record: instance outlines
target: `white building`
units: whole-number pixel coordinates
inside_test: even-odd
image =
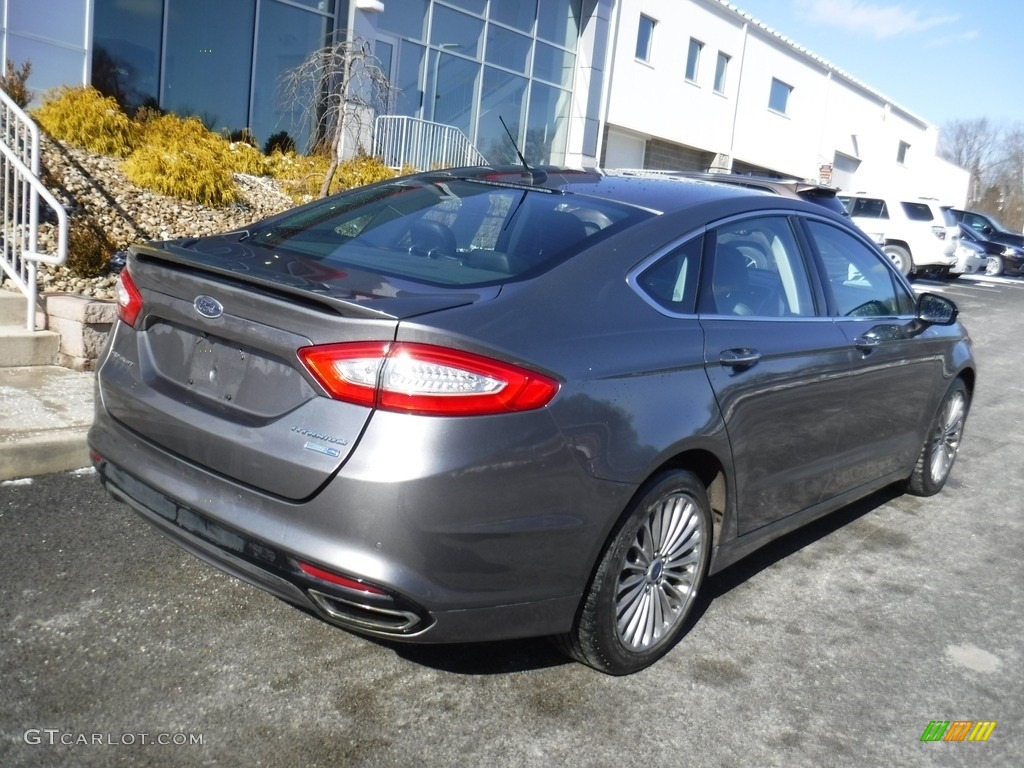
[[[145,102],[200,115],[217,128],[250,128],[261,142],[280,129],[295,131],[292,115],[276,98],[277,77],[346,28],[367,41],[399,91],[389,112],[408,118],[457,126],[492,163],[515,159],[498,117],[504,120],[531,163],[756,172],[826,181],[847,190],[888,189],[964,204],[969,174],[937,157],[937,128],[723,0],[216,0],[0,0],[0,59],[34,64],[29,85],[39,92],[59,84],[92,83],[133,107]]]
[[[969,173],[937,157],[937,128],[779,33],[764,26],[729,3],[712,0],[657,2],[650,0],[618,0],[616,25],[618,32],[609,65],[611,74],[604,120],[606,135],[601,157],[604,166],[692,169],[707,168],[777,174],[824,181],[847,190],[892,189],[963,205],[967,191]]]

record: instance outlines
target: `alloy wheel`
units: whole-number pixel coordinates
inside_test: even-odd
[[[638,529],[625,555],[618,578],[615,601],[616,631],[620,641],[632,651],[643,651],[655,645],[675,628],[687,611],[695,595],[701,573],[702,551],[705,544],[704,519],[696,501],[687,494],[673,493],[658,500]]]

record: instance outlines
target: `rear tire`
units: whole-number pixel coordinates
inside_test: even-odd
[[[909,252],[904,248],[899,245],[885,245],[882,249],[886,255],[900,271],[903,275],[909,277],[913,271],[913,261]]]
[[[627,508],[599,562],[571,632],[557,640],[562,649],[579,661],[611,675],[629,674],[645,668],[667,653],[681,633],[707,571],[712,541],[710,507],[703,483],[691,472],[672,470],[660,473],[647,482]]]
[[[986,268],[983,273],[987,276],[999,276],[1003,274],[1004,268],[1003,260],[1000,256],[990,255],[987,260]]]
[[[920,496],[930,496],[940,491],[947,481],[958,452],[969,407],[969,395],[962,379],[956,379],[950,386],[945,395],[926,438],[914,470],[906,484],[908,492]]]

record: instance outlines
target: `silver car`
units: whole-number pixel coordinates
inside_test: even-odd
[[[924,496],[941,490],[954,464],[976,378],[971,343],[950,300],[928,293],[916,298],[903,276],[862,232],[821,206],[737,187],[677,178],[627,178],[580,171],[476,168],[419,174],[353,190],[221,236],[134,246],[118,284],[119,317],[98,370],[95,424],[89,434],[93,462],[106,488],[184,548],[218,567],[355,632],[409,642],[440,643],[552,635],[572,657],[611,674],[636,672],[671,649],[706,578],[780,535],[892,483]]]

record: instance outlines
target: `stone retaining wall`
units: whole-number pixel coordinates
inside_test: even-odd
[[[102,351],[117,315],[115,302],[98,300],[71,294],[48,294],[41,297],[47,318],[47,328],[61,335],[57,364],[72,369],[82,371],[94,370],[98,357]]]

